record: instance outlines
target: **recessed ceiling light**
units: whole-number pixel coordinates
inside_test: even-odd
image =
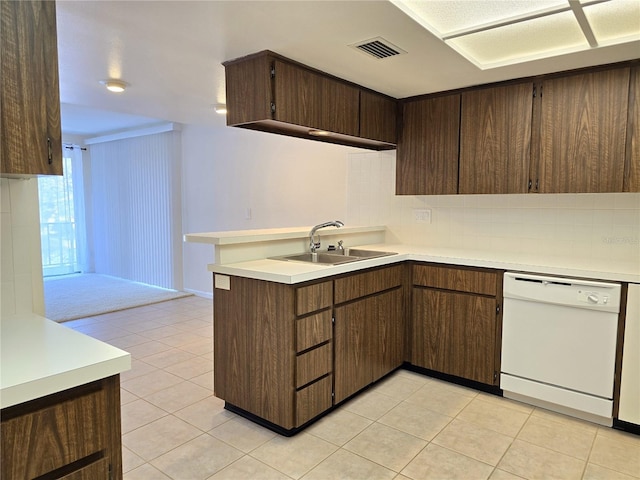
[[[611,45],[640,41],[640,2],[634,0],[517,0],[391,0],[393,4],[422,26],[481,69],[487,69]]]
[[[107,80],[101,80],[100,83],[104,85],[110,92],[120,93],[124,91],[128,85],[127,83],[121,80],[115,79],[109,79]]]

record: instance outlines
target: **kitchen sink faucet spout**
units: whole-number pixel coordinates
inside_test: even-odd
[[[332,226],[338,228],[344,226],[344,222],[337,220],[333,221],[330,221],[314,226],[311,230],[309,234],[310,245],[310,249],[311,253],[315,253],[321,246],[320,238],[316,236],[316,232],[320,229]]]

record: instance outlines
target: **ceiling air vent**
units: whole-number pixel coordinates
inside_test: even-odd
[[[386,40],[380,37],[368,40],[351,45],[353,47],[378,59],[382,59],[406,53],[405,51],[392,44]]]

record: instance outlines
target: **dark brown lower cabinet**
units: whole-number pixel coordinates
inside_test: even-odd
[[[216,289],[214,293],[214,394],[226,402],[227,408],[249,416],[284,434],[295,433],[298,429],[342,400],[398,367],[403,362],[404,296],[402,286],[404,265],[380,268],[296,286],[238,277],[230,277],[229,289]],[[335,315],[335,328],[332,319]]]
[[[228,403],[287,430],[295,427],[295,375],[296,359],[295,336],[295,288],[289,285],[238,277],[230,277],[230,290],[216,288],[214,294],[214,394]]]
[[[342,401],[401,365],[403,360],[403,324],[401,317],[403,302],[403,291],[399,288],[335,308],[335,364],[334,368],[335,382],[335,404]]]
[[[1,479],[22,480],[40,478],[57,478],[69,480],[122,479],[120,392],[119,375],[114,376],[21,404],[1,409]]]
[[[415,288],[413,293],[414,337],[413,351],[415,352],[413,363],[418,366],[487,384],[493,384],[495,369],[494,361],[495,353],[496,303],[494,298],[465,293],[446,292],[422,288]]]
[[[298,285],[291,285],[231,276],[228,289],[215,288],[214,297],[214,392],[231,409],[284,434],[293,434],[317,417],[402,365],[410,357],[412,365],[490,385],[497,385],[496,373],[499,369],[500,315],[496,310],[501,296],[501,273],[497,270],[421,264],[403,264],[369,269]],[[409,299],[410,273],[413,285],[413,299]],[[405,347],[410,347],[412,352],[407,358]],[[404,320],[412,317],[411,326]]]
[[[414,265],[412,304],[412,364],[424,368],[489,385],[498,385],[500,339],[501,329],[499,302],[501,285],[499,271],[451,267]]]

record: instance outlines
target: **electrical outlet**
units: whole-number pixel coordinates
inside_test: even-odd
[[[245,211],[245,218],[246,220],[250,220],[252,217],[252,212],[251,208],[246,208]]]
[[[426,223],[430,224],[431,222],[431,210],[429,209],[413,209],[413,215],[414,223]]]

